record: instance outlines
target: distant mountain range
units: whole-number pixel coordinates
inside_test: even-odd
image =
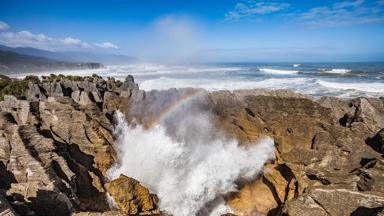
[[[131,63],[137,61],[136,57],[121,55],[102,53],[75,52],[55,52],[39,49],[28,47],[14,47],[16,48],[0,45],[0,51],[11,51],[20,54],[33,56],[42,57],[54,60],[73,62],[96,62],[101,63],[107,65],[126,64]]]
[[[138,60],[134,57],[121,55],[79,52],[55,52],[44,50],[28,47],[9,47],[0,45],[0,73],[7,73],[30,72],[40,71],[59,70],[84,69],[91,69],[103,67],[103,64],[109,65],[120,64],[127,64]]]
[[[19,54],[11,51],[0,51],[0,74],[4,74],[26,72],[33,72],[46,71],[63,70],[86,69],[93,69],[102,68],[104,64],[98,63],[79,63],[54,60],[46,58],[28,55]]]

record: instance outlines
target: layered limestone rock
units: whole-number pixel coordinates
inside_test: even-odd
[[[275,139],[277,160],[272,164],[265,165],[267,169],[262,177],[263,181],[270,191],[258,194],[260,201],[253,202],[255,212],[281,214],[283,207],[285,213],[289,215],[309,215],[313,211],[328,215],[349,215],[359,209],[374,209],[378,212],[382,210],[384,191],[381,185],[383,175],[377,174],[382,172],[383,157],[382,152],[382,133],[384,112],[382,99],[368,98],[360,98],[344,101],[333,98],[323,98],[317,101],[300,95],[283,91],[236,91],[232,92],[212,92],[212,99],[215,104],[215,111],[219,119],[220,124],[227,135],[235,137],[247,144],[264,135],[269,135]],[[252,183],[244,187],[240,192],[240,197],[246,191],[262,188],[259,184]],[[249,202],[248,198],[241,199],[237,198],[228,202],[235,206]],[[271,200],[271,192],[276,200],[266,209],[264,200]],[[359,202],[347,202],[353,197],[345,198],[353,195]],[[324,187],[339,188],[335,191],[320,189]],[[335,198],[327,200],[328,195]],[[340,212],[335,209],[345,209]]]
[[[264,172],[253,180],[238,183],[239,192],[226,195],[227,204],[239,215],[368,215],[383,214],[384,198],[384,98],[357,98],[345,100],[326,96],[317,100],[285,90],[248,90],[208,92],[204,90],[188,88],[146,92],[138,88],[132,77],[128,76],[124,82],[94,76],[78,79],[71,79],[62,77],[29,84],[23,100],[7,95],[0,103],[0,215],[152,215],[160,215],[156,197],[134,179],[124,176],[108,183],[106,176],[108,168],[118,160],[114,151],[113,120],[114,111],[121,110],[130,122],[134,120],[148,128],[164,120],[158,116],[186,100],[193,102],[189,112],[208,112],[223,136],[229,139],[236,139],[243,145],[253,145],[258,138],[266,135],[274,138],[276,146],[275,154],[276,160],[265,165]],[[108,195],[114,199],[117,209],[108,205]],[[186,114],[176,112],[174,117]],[[169,128],[178,126],[170,123]]]
[[[0,175],[1,215],[12,215],[16,212],[20,215],[70,215],[76,211],[86,213],[86,211],[103,212],[111,212],[105,189],[106,177],[106,171],[116,160],[113,145],[113,135],[112,112],[103,111],[103,96],[106,92],[118,95],[132,87],[137,88],[130,76],[126,82],[105,81],[99,77],[94,76],[86,78],[82,81],[73,81],[65,79],[36,83],[30,83],[25,95],[28,100],[20,100],[13,96],[5,96],[4,101],[0,101]],[[108,92],[107,83],[114,90]],[[77,92],[80,96],[76,97]]]

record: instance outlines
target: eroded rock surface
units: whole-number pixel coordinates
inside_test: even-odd
[[[149,192],[149,190],[143,186],[136,180],[127,176],[121,175],[120,177],[110,182],[105,185],[108,193],[110,194],[117,205],[122,211],[129,215],[138,215],[136,214],[147,215],[160,214],[160,212],[157,208],[157,197]]]
[[[343,100],[331,97],[325,97],[317,100],[285,90],[248,90],[208,92],[204,90],[188,88],[146,92],[139,89],[130,75],[124,82],[92,76],[79,81],[64,78],[38,83],[30,83],[25,93],[26,99],[21,100],[13,96],[6,96],[0,103],[0,215],[157,215],[161,213],[157,206],[156,196],[134,179],[123,176],[109,183],[107,179],[107,171],[117,160],[113,144],[113,114],[118,110],[122,111],[129,121],[140,123],[149,128],[160,121],[159,115],[181,101],[192,98],[195,102],[190,112],[208,112],[224,137],[237,140],[243,145],[252,145],[259,138],[266,135],[274,138],[276,146],[275,154],[276,160],[265,165],[264,172],[253,181],[239,182],[239,192],[226,195],[228,205],[239,215],[368,215],[383,214],[384,198],[384,98],[356,98]],[[118,208],[109,207],[107,193],[113,198]],[[174,115],[184,115],[182,111]]]
[[[131,78],[124,82],[118,82],[112,79],[107,81],[95,76],[86,78],[82,81],[73,81],[65,79],[39,83],[30,83],[29,88],[26,92],[26,100],[20,100],[13,96],[6,96],[0,103],[0,180],[1,212],[11,215],[16,212],[20,215],[70,215],[74,212],[110,212],[105,187],[107,170],[116,160],[113,145],[113,113],[103,109],[103,96],[106,92],[118,95],[122,92],[138,88]],[[107,83],[111,89],[110,92],[107,87]],[[77,92],[80,97],[75,97]]]
[[[246,145],[264,134],[275,138],[277,160],[272,164],[265,165],[268,170],[264,172],[263,181],[271,192],[257,193],[261,202],[254,201],[254,211],[266,214],[311,215],[314,211],[318,215],[350,215],[359,208],[376,209],[379,213],[382,209],[384,192],[382,185],[384,174],[383,170],[382,133],[384,125],[384,117],[383,100],[378,98],[358,98],[350,100],[342,100],[334,98],[322,98],[318,101],[299,95],[283,91],[260,92],[259,91],[216,92],[212,93],[212,99],[215,104],[215,111],[219,119],[220,124],[227,135],[235,137]],[[272,192],[276,200],[266,209],[264,200],[269,200]],[[240,194],[251,187],[256,189],[261,187],[253,183],[241,189]],[[230,203],[234,206],[249,200],[233,199]]]

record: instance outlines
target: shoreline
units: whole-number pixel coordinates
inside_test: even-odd
[[[7,95],[0,103],[0,138],[5,141],[0,144],[5,153],[1,162],[4,168],[0,171],[4,181],[1,196],[10,204],[9,211],[21,211],[15,201],[22,203],[24,211],[40,211],[48,206],[56,210],[59,205],[62,216],[74,212],[84,212],[95,211],[101,214],[115,210],[108,205],[107,193],[114,198],[116,206],[125,214],[139,212],[151,215],[160,215],[177,208],[162,205],[161,200],[167,199],[175,203],[171,196],[176,188],[170,187],[169,197],[155,191],[150,191],[143,186],[151,183],[144,177],[130,178],[130,171],[115,179],[108,180],[108,170],[115,165],[121,163],[120,146],[116,132],[115,112],[121,111],[127,124],[141,125],[144,131],[126,132],[138,134],[144,140],[136,139],[135,143],[155,138],[149,136],[162,127],[176,132],[181,127],[186,127],[181,134],[162,134],[163,138],[154,140],[150,143],[166,140],[170,142],[182,134],[194,144],[199,136],[187,138],[192,134],[210,133],[199,138],[209,143],[217,140],[224,143],[233,139],[241,146],[254,146],[261,137],[270,136],[274,141],[275,160],[266,162],[262,172],[254,170],[258,177],[245,182],[237,182],[238,192],[223,191],[233,195],[224,197],[224,204],[236,214],[247,214],[254,211],[279,215],[286,214],[290,215],[331,212],[336,215],[350,214],[361,208],[375,208],[384,205],[384,180],[379,171],[384,165],[383,156],[384,98],[370,98],[362,97],[343,100],[333,97],[324,97],[318,100],[287,90],[266,90],[262,89],[212,92],[190,88],[174,89],[147,92],[140,89],[131,75],[122,82],[112,79],[104,79],[96,75],[92,77],[51,77],[45,81],[30,79],[23,100]],[[140,161],[141,153],[146,161],[153,148],[133,154],[133,161]],[[32,199],[33,194],[24,193],[25,186],[37,194],[36,200],[29,204],[25,199]],[[215,184],[201,184],[202,189],[215,191]],[[199,131],[207,123],[211,124],[210,130]],[[59,200],[45,202],[53,196],[61,196]],[[248,195],[249,191],[258,194],[257,198]],[[36,182],[49,182],[45,187]],[[25,194],[21,201],[16,194]],[[126,201],[128,196],[137,197],[130,201]],[[345,202],[339,196],[348,197]],[[73,185],[81,185],[80,190]],[[158,150],[163,151],[159,143]],[[335,197],[330,200],[323,197]],[[140,189],[131,190],[133,186]],[[32,176],[42,176],[37,179]],[[73,183],[67,182],[73,178]],[[189,183],[182,181],[181,185]],[[157,126],[153,128],[154,121]]]

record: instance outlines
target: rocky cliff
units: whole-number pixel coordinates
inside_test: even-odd
[[[384,194],[384,98],[359,98],[344,100],[328,97],[317,100],[288,91],[247,90],[208,92],[201,89],[175,89],[146,92],[139,89],[132,76],[128,76],[124,82],[94,76],[76,79],[60,76],[37,81],[29,81],[21,96],[6,95],[0,103],[0,215],[161,215],[157,197],[135,179],[123,175],[111,182],[107,177],[107,170],[118,161],[114,146],[114,114],[118,109],[124,113],[128,121],[136,121],[148,128],[158,121],[159,114],[176,102],[189,95],[197,95],[195,111],[203,110],[212,114],[214,122],[226,138],[238,140],[243,145],[250,145],[261,136],[274,137],[276,160],[265,165],[263,174],[253,181],[238,181],[239,192],[227,194],[225,199],[236,215],[370,215],[383,214]]]

